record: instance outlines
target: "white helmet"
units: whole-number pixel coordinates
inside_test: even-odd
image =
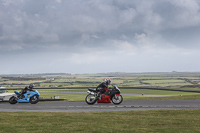
[[[111,82],[111,79],[110,78],[106,78],[105,81],[108,86]]]

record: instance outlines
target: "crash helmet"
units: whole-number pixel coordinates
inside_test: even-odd
[[[35,86],[32,82],[29,86],[29,88],[33,88]]]
[[[106,78],[105,81],[105,82],[108,86],[111,82],[111,79],[110,78]]]

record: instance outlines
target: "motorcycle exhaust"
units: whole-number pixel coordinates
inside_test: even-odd
[[[90,91],[87,91],[87,93],[94,95],[95,95],[95,93]]]

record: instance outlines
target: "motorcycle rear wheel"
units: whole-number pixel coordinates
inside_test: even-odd
[[[95,104],[97,100],[95,96],[90,94],[88,94],[85,99],[85,102],[90,105],[91,105]]]
[[[118,95],[118,98],[115,94],[115,96],[113,96],[111,100],[113,104],[117,104],[116,105],[120,104],[123,100],[123,99],[122,95]]]
[[[17,102],[16,98],[17,97],[14,96],[10,97],[9,102],[11,104],[16,104]]]
[[[29,102],[32,104],[35,104],[39,102],[39,97],[36,95],[35,95],[31,97]]]

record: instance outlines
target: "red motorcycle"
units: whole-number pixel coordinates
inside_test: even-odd
[[[92,88],[88,88],[87,94],[88,93],[90,93],[86,96],[85,100],[87,104],[91,105],[97,103],[95,102],[100,103],[111,103],[112,100],[112,103],[117,105],[121,103],[123,100],[122,94],[121,96],[120,93],[121,93],[119,88],[115,85],[113,85],[113,88],[109,89],[110,88],[106,88],[106,91],[102,94],[101,99],[98,98],[96,89]]]

